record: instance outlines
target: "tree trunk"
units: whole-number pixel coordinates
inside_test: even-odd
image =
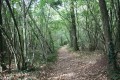
[[[22,46],[22,39],[20,38],[22,38],[20,33],[18,25],[13,12],[10,4],[9,0],[5,0],[10,12],[14,22],[15,27],[17,31],[19,41],[21,53],[20,55],[21,59],[22,67],[26,66],[25,65],[25,60]],[[19,63],[21,62],[18,61],[18,67],[20,64]]]
[[[74,8],[74,4],[73,0],[71,0],[70,6],[71,20],[72,24],[71,22],[70,32],[71,46],[71,48],[72,46],[75,51],[79,50],[77,42],[76,28],[76,22],[75,18],[76,20],[75,15]]]
[[[116,50],[119,51],[120,49],[120,4],[119,0],[117,0],[117,27],[116,40]]]
[[[3,43],[3,39],[2,30],[3,29],[2,26],[3,22],[2,24],[2,0],[0,0],[0,64],[2,68],[2,70],[6,70],[7,69],[4,63],[4,59],[5,55],[4,57],[4,52],[3,47],[4,47]]]
[[[110,30],[109,17],[107,9],[105,0],[99,0],[99,4],[102,18],[103,26],[104,34],[106,42],[108,55],[108,60],[109,64],[108,62],[108,68],[110,72],[109,72],[111,76],[111,72],[116,70],[117,68],[117,67],[116,63],[117,65],[116,61],[116,57],[114,49],[114,45],[112,39],[112,35]]]
[[[3,44],[1,43],[3,43],[2,30],[0,29],[0,63],[1,61],[0,65],[2,62],[2,56],[3,48]],[[2,27],[2,15],[1,10],[2,12],[1,8],[2,10],[1,6],[2,8],[2,1],[0,0],[0,28]]]

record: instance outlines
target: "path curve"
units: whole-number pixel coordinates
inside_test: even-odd
[[[105,79],[98,79],[96,75],[96,78],[92,76],[89,76],[86,71],[89,67],[90,66],[93,64],[88,62],[86,63],[85,63],[82,61],[81,61],[79,57],[73,54],[68,51],[67,46],[65,46],[61,48],[58,50],[59,55],[58,53],[58,58],[57,62],[53,65],[51,70],[50,73],[50,74],[47,80],[108,80],[104,78]]]

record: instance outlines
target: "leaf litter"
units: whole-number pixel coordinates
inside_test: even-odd
[[[107,58],[101,54],[100,53],[102,52],[97,51],[93,52],[85,51],[72,52],[72,51],[70,52],[68,48],[66,47],[68,46],[65,46],[61,48],[58,51],[58,59],[55,63],[47,64],[48,65],[44,64],[43,65],[39,67],[41,68],[37,70],[32,72],[24,72],[26,73],[20,72],[13,72],[10,74],[5,74],[0,76],[1,79],[0,80],[108,80],[107,77],[106,68],[107,70]]]
[[[97,53],[100,51],[93,52],[89,53],[91,52],[80,51],[76,52],[72,52],[68,51],[67,46],[63,46],[65,47],[60,48],[58,52],[59,53],[58,56],[58,60],[55,64],[51,66],[53,68],[48,72],[50,72],[49,77],[48,76],[47,80],[108,80],[107,77],[106,68],[107,70],[107,58],[102,55],[103,54]]]

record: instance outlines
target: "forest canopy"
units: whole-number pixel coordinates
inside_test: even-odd
[[[106,58],[108,63],[106,63],[108,67],[108,73],[110,76],[114,74],[119,73],[119,67],[118,60],[119,62],[118,56],[119,58],[120,44],[120,1],[118,0],[64,0],[0,0],[0,63],[2,70],[3,71],[7,70],[12,73],[12,64],[14,64],[14,69],[22,71],[27,70],[32,70],[44,64],[46,64],[57,61],[57,60],[59,56],[58,55],[59,49],[65,45],[67,46],[68,50],[76,52],[77,51],[87,51],[91,53],[91,52],[100,51]],[[32,66],[31,69],[27,67]],[[113,80],[113,77],[111,77],[111,80]]]

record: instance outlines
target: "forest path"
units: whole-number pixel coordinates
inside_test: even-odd
[[[89,73],[89,68],[91,68],[91,72],[93,68],[94,69],[93,67],[92,69],[92,65],[96,63],[95,62],[94,60],[83,61],[85,60],[79,59],[81,58],[77,55],[68,51],[67,48],[67,46],[65,46],[61,48],[58,50],[59,55],[58,53],[58,61],[52,66],[52,70],[50,72],[49,78],[47,80],[108,80],[104,77],[101,78],[103,79],[99,78],[101,77],[100,75],[90,76],[91,75],[87,73]],[[94,72],[93,74],[95,74]]]

